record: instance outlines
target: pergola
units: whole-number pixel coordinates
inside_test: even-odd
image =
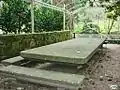
[[[45,2],[42,0],[23,0],[31,4],[31,20],[32,24],[31,22],[32,26],[32,33],[34,33],[34,5],[37,4],[43,7],[45,7],[51,9],[56,10],[63,13],[63,30],[65,30],[66,24],[65,25],[66,21],[66,14],[70,16],[70,21],[72,24],[72,30],[74,27],[74,15],[81,11],[82,10],[86,8],[87,7],[83,7],[81,8],[78,3],[78,5],[75,5],[75,0],[71,0],[74,1],[66,4],[64,2],[67,0],[62,0],[58,3],[55,5],[53,4],[53,0],[49,0],[46,2]],[[69,6],[70,6],[70,8],[66,8]]]

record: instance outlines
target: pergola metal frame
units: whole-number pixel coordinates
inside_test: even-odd
[[[63,0],[58,4],[55,6],[56,5],[46,3],[41,0],[23,0],[30,3],[31,5],[31,20],[32,24],[31,22],[32,28],[32,33],[34,33],[34,6],[36,3],[43,7],[44,7],[55,10],[62,12],[63,12],[63,29],[64,31],[66,26],[65,25],[66,21],[65,23],[66,15],[66,14],[70,15],[70,16],[73,20],[73,16],[83,9],[87,8],[86,7],[80,8],[78,6],[74,6],[72,7],[68,10],[66,9],[68,5],[69,6],[71,4],[73,4],[73,2],[66,5],[64,3],[63,7],[58,7],[59,4],[65,1],[66,0]],[[76,10],[72,11],[70,11],[74,8],[78,8]],[[52,0],[51,1],[52,3]]]

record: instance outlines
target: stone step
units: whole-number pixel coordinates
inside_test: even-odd
[[[10,66],[0,68],[0,72],[4,74],[5,75],[15,78],[22,80],[29,81],[27,82],[39,83],[44,85],[53,86],[55,87],[69,89],[74,90],[78,90],[80,88],[83,81],[85,77],[83,76],[85,75],[71,74],[66,73],[51,71],[43,70],[31,68],[19,67],[21,66],[8,65]]]
[[[25,59],[20,56],[16,56],[18,57],[15,57],[3,60],[4,61],[1,61],[2,64],[7,65],[14,64],[23,60]]]

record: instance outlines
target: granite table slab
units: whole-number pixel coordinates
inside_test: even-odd
[[[59,62],[64,63],[79,64],[83,64],[87,63],[90,58],[94,55],[99,47],[104,43],[105,39],[105,38],[77,38],[78,39],[73,39],[61,42],[48,45],[36,48],[23,51],[21,51],[21,55],[24,59],[25,58],[32,60],[37,60],[42,61],[40,60],[51,62]]]

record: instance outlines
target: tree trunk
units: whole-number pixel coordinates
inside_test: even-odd
[[[111,24],[108,28],[108,33],[109,35],[111,31],[114,24],[114,20],[115,21],[113,18]]]
[[[19,23],[18,34],[20,34],[21,25],[20,22],[20,15],[19,18]]]

